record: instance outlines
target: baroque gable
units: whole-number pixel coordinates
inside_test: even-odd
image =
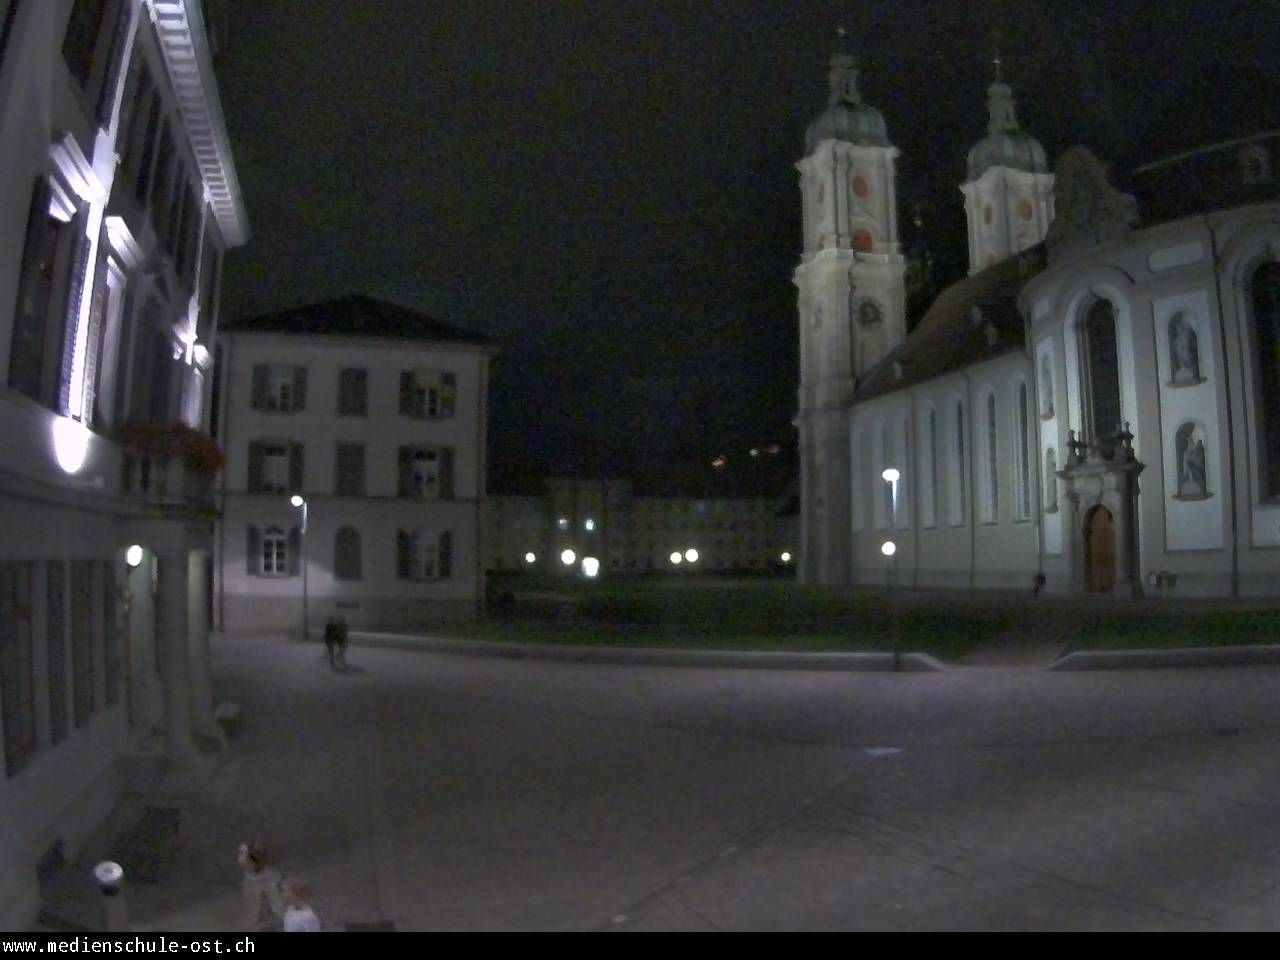
[[[1074,146],[1064,152],[1057,165],[1054,184],[1055,216],[1044,239],[1052,261],[1089,246],[1095,246],[1126,235],[1139,223],[1137,203],[1132,196],[1116,190],[1108,180],[1104,166],[1092,152],[1083,146]]]

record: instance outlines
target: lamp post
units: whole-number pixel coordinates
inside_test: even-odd
[[[893,538],[882,543],[881,550],[887,561],[886,572],[887,598],[890,611],[893,657],[893,670],[898,671],[901,665],[900,658],[899,632],[894,592],[896,576],[896,560],[897,546]],[[896,515],[897,485],[901,475],[897,468],[889,467],[882,471],[882,479],[887,483],[889,494],[889,527],[891,534],[896,532]]]
[[[308,503],[301,495],[296,494],[291,497],[290,502],[292,506],[301,510],[300,540],[300,559],[302,578],[302,637],[304,642],[309,638],[308,603],[308,567],[306,555],[306,537],[308,513]]]

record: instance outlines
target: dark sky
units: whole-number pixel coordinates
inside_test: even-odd
[[[1232,100],[1250,121],[1258,78],[1275,78],[1278,9],[1276,2],[1181,2],[861,0],[857,3],[663,0],[259,0],[235,3],[229,48],[218,63],[223,97],[254,238],[227,263],[225,316],[239,317],[356,291],[385,296],[499,339],[490,432],[494,460],[546,469],[626,469],[627,460],[726,450],[790,439],[797,373],[793,271],[799,244],[798,160],[806,124],[826,103],[825,71],[837,23],[846,23],[862,64],[862,96],[884,112],[899,158],[900,209],[920,204],[942,281],[964,266],[961,183],[967,150],[985,131],[991,28],[1001,27],[1006,74],[1018,96],[1020,119],[1051,152],[1082,141],[1113,161],[1211,129],[1217,104]]]

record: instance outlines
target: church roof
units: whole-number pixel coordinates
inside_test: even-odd
[[[884,118],[878,110],[863,101],[857,85],[859,73],[855,57],[850,52],[842,51],[834,54],[830,60],[829,85],[830,91],[828,105],[807,127],[805,136],[806,153],[811,153],[824,140],[835,140],[858,145],[887,146],[889,142]]]
[[[343,297],[255,317],[243,318],[221,325],[224,332],[274,333],[419,340],[432,342],[477,345],[491,345],[494,341],[487,336],[437,320],[415,310],[364,295],[349,295]]]
[[[999,262],[946,288],[904,342],[875,366],[859,384],[854,399],[858,403],[924,382],[1025,347],[1023,321],[1017,307],[1017,297],[1024,284],[1045,265],[1043,248],[1039,246]]]

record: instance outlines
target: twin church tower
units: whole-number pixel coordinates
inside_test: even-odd
[[[897,149],[890,141],[883,115],[861,97],[856,57],[845,48],[830,58],[828,106],[806,128],[805,157],[798,163],[803,203],[803,255],[793,277],[798,290],[800,349],[799,429],[804,495],[808,497],[807,525],[848,527],[850,443],[848,413],[859,381],[906,337],[905,260],[900,248],[896,184]],[[989,133],[969,151],[967,178],[961,186],[966,205],[971,275],[1043,241],[1053,214],[1053,180],[1042,144],[1018,126],[1012,89],[1004,82],[997,57],[994,78],[988,89]]]

